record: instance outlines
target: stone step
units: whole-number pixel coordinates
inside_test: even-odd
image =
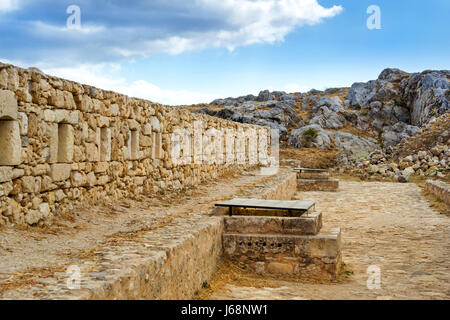
[[[304,215],[301,217],[271,217],[239,216],[225,217],[224,221],[225,227],[225,233],[252,234],[278,234],[301,235],[314,235],[318,234],[322,227],[322,212],[313,212]]]
[[[330,175],[328,172],[298,172],[297,174],[297,178],[302,179],[321,179],[325,180],[329,179]]]
[[[251,234],[224,233],[223,238],[224,254],[226,258],[236,263],[243,263],[253,271],[260,274],[269,274],[293,276],[300,278],[327,280],[333,280],[337,278],[341,262],[341,230],[338,228],[327,232],[322,232],[316,235],[285,235]]]
[[[339,186],[339,180],[334,180],[312,179],[297,179],[297,190],[300,191],[318,191],[335,192],[338,190]]]

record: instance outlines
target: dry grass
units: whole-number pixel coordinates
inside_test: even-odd
[[[309,168],[318,169],[326,169],[331,168],[336,166],[336,158],[340,153],[336,150],[326,150],[314,148],[303,148],[299,149],[293,148],[280,148],[280,160],[298,160],[301,162],[301,166]]]
[[[359,137],[366,138],[373,138],[377,139],[378,135],[376,134],[371,130],[364,131],[359,129],[358,129],[350,124],[348,124],[343,127],[338,129],[339,130],[328,129],[328,128],[325,130],[332,132],[343,132],[351,134]]]
[[[349,270],[347,266],[343,263],[337,280],[334,281],[314,279],[302,279],[294,276],[268,275],[260,275],[247,269],[244,265],[237,264],[225,258],[220,265],[218,270],[213,277],[211,281],[209,281],[207,286],[205,286],[197,292],[194,298],[196,300],[208,300],[214,293],[224,291],[227,285],[231,285],[239,287],[266,288],[279,288],[283,286],[283,281],[288,282],[316,284],[322,284],[335,285],[340,283],[344,283],[351,280],[350,278],[353,272]]]
[[[440,137],[444,143],[448,143],[450,138],[450,134],[448,129],[450,126],[450,114],[447,113],[438,118],[436,122],[432,124],[430,129],[419,133],[399,145],[400,152],[399,155],[403,157],[409,155],[414,154],[422,150],[429,150],[433,148],[437,143]]]
[[[208,300],[211,295],[216,292],[222,291],[227,285],[232,285],[248,287],[254,287],[259,288],[268,287],[279,288],[281,285],[270,285],[266,279],[260,277],[260,278],[255,277],[255,275],[247,272],[237,266],[228,260],[224,260],[210,282],[208,282],[208,286],[203,287],[200,291],[198,291],[194,298],[196,300]]]
[[[29,286],[33,286],[39,284],[45,285],[38,280],[48,278],[53,278],[55,273],[62,273],[66,271],[66,267],[59,267],[51,267],[37,268],[31,269],[25,272],[20,273],[18,272],[10,275],[10,278],[0,281],[0,296],[5,292],[10,290],[14,290],[22,287]]]

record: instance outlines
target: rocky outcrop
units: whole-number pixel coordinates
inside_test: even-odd
[[[449,95],[448,91],[449,87],[450,71],[446,70],[447,71],[426,71],[419,74],[413,74],[405,83],[403,91],[403,97],[410,107],[411,115],[411,123],[415,125],[420,125],[424,123],[429,119],[438,115],[443,114],[449,111]]]
[[[326,131],[318,125],[312,124],[292,131],[288,141],[288,145],[299,148],[311,146],[322,149],[327,149],[333,147],[333,146],[345,153],[349,155],[363,154],[367,154],[372,151],[380,148],[375,139],[365,138],[361,138],[352,134],[344,132],[334,132]]]
[[[442,71],[425,71],[421,73],[416,73],[410,74],[397,69],[385,69],[380,75],[377,80],[370,81],[366,83],[357,83],[353,84],[347,98],[351,107],[357,109],[370,109],[377,108],[384,111],[386,117],[393,115],[395,119],[415,126],[419,126],[426,122],[431,118],[448,112],[449,108],[449,97],[448,92],[450,75],[450,71],[446,70]]]
[[[293,99],[287,99],[285,96],[282,101],[272,100],[263,102],[255,101],[247,101],[240,105],[238,105],[241,98],[233,99],[225,99],[223,102],[227,103],[222,110],[216,111],[206,108],[195,111],[197,113],[201,113],[206,114],[224,119],[231,120],[242,123],[253,124],[271,127],[273,129],[279,129],[281,136],[287,136],[288,128],[299,124],[300,120],[294,108],[296,105]],[[265,97],[266,95],[262,93],[257,97]],[[281,93],[277,95],[283,97]],[[273,94],[268,97],[273,97]]]
[[[448,113],[436,119],[432,120],[413,135],[394,147],[390,147],[384,150],[377,150],[370,153],[368,157],[347,164],[348,168],[354,173],[365,178],[373,176],[378,176],[394,178],[400,182],[408,182],[411,176],[421,176],[445,178],[450,171],[450,148],[449,144],[450,134],[449,130],[450,124],[450,114]]]
[[[427,71],[411,74],[398,69],[389,68],[382,71],[377,80],[355,83],[349,88],[331,88],[324,91],[312,90],[306,93],[287,94],[280,91],[271,92],[267,90],[261,91],[257,96],[251,95],[216,100],[211,103],[215,108],[205,108],[195,111],[243,123],[265,125],[278,130],[288,145],[299,148],[311,146],[321,148],[336,148],[347,154],[354,154],[368,155],[371,151],[396,145],[419,132],[421,127],[434,118],[449,112],[449,85],[450,71]]]

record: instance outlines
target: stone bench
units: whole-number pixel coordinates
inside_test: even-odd
[[[224,218],[225,233],[256,234],[280,234],[303,235],[314,235],[318,234],[322,227],[322,216],[321,212],[314,212],[307,215],[308,216],[296,217],[266,217],[244,216],[232,216]]]
[[[289,216],[300,216],[306,213],[314,211],[315,206],[314,202],[308,201],[290,201],[272,200],[252,199],[237,198],[223,202],[219,202],[214,205],[217,207],[227,207],[229,210],[229,217],[234,214],[245,215],[260,215],[269,214],[282,215],[287,212]]]

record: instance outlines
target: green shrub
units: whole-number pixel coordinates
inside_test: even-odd
[[[302,145],[305,147],[309,148],[310,147],[312,142],[316,139],[318,135],[318,131],[316,129],[312,128],[310,128],[303,133]]]

